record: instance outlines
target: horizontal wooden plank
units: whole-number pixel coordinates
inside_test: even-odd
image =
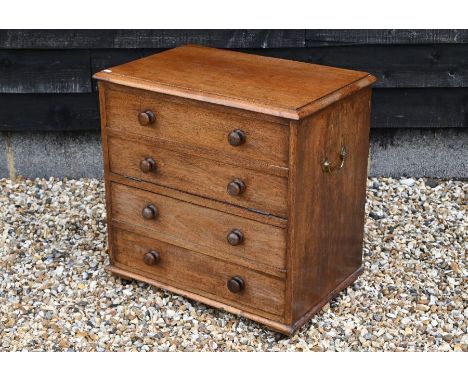
[[[27,49],[104,48],[165,48],[177,46],[186,43],[195,43],[218,47],[233,48],[259,48],[362,44],[435,44],[442,43],[447,44],[468,43],[468,30],[446,29],[442,30],[432,29],[397,29],[357,30],[314,29],[310,30],[4,30],[0,31],[0,48]]]
[[[425,87],[468,87],[468,44],[429,44],[425,45],[374,45],[332,46],[308,48],[238,49],[250,53],[365,71],[374,74],[379,80],[375,87],[400,87],[404,88]],[[108,67],[113,66],[162,51],[164,49],[110,49],[82,50],[31,50],[0,50],[0,93],[68,93],[89,92],[96,84],[91,85],[91,74]]]
[[[331,46],[291,49],[255,49],[242,51],[251,53],[312,63],[339,67],[368,72],[376,76],[378,80],[374,87],[390,88],[461,87],[468,87],[468,44],[429,44],[427,45],[369,45]]]
[[[468,128],[468,88],[386,89],[379,88],[374,90],[372,102],[372,128]],[[99,130],[99,121],[97,93],[87,93],[85,94],[0,94],[0,131],[57,131],[80,130]]]
[[[4,30],[0,31],[0,48],[17,49],[57,49],[116,48],[167,48],[189,43],[202,44],[216,47],[229,48],[269,48],[361,44],[449,44],[468,43],[468,30],[458,29],[347,29],[248,30],[241,30]]]
[[[378,82],[374,87],[468,87],[468,44],[444,44],[440,45],[403,45],[387,46],[381,45],[277,49],[241,49],[246,52],[263,55],[366,71],[377,76]],[[91,74],[108,67],[114,66],[162,51],[162,49],[100,49],[92,50],[0,50],[0,93],[74,93],[91,91]]]
[[[0,51],[0,93],[80,93],[92,91],[90,73],[90,59],[88,50],[8,50],[4,49]]]
[[[96,93],[84,93],[80,94],[0,94],[0,131],[58,131],[89,130],[99,130],[98,98]]]
[[[306,46],[340,45],[357,44],[423,44],[446,43],[452,44],[457,43],[468,43],[468,30],[444,29],[379,29],[369,30],[363,29],[359,30],[349,29],[315,29],[313,30],[306,30]]]
[[[373,128],[443,128],[468,127],[468,88],[430,88],[426,89],[375,89],[373,94],[371,118]]]
[[[0,48],[19,49],[59,49],[126,48],[166,48],[178,46],[183,44],[192,43],[224,48],[257,48],[280,47],[302,47],[305,43],[305,30],[300,30],[1,30],[0,35]]]

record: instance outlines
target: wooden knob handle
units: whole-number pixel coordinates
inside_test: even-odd
[[[160,260],[160,254],[157,252],[152,250],[144,254],[144,256],[143,259],[145,263],[146,264],[150,266],[156,265]]]
[[[244,192],[246,188],[245,184],[242,180],[238,179],[235,179],[229,183],[227,187],[227,190],[228,194],[235,196],[244,193]]]
[[[156,219],[158,216],[159,212],[157,208],[157,207],[152,204],[150,204],[143,208],[142,213],[143,218],[148,220],[152,219]]]
[[[227,282],[227,286],[230,292],[234,293],[238,293],[244,289],[245,284],[242,278],[238,276],[234,276]]]
[[[145,111],[138,114],[138,120],[141,126],[147,126],[153,123],[154,123],[156,118],[154,113],[152,111],[148,110]]]
[[[141,171],[145,173],[154,172],[156,172],[156,168],[157,168],[155,160],[154,160],[151,158],[146,158],[142,160],[141,159],[139,167]]]
[[[237,129],[232,131],[228,134],[228,141],[230,145],[235,146],[239,146],[245,143],[246,138],[246,134],[241,130]]]
[[[233,229],[228,233],[227,238],[228,243],[233,246],[236,246],[240,244],[244,241],[244,237],[243,233],[239,230],[237,229]]]

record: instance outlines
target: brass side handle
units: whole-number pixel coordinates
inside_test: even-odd
[[[346,147],[342,145],[339,153],[340,161],[339,163],[334,165],[326,156],[322,163],[322,168],[324,172],[329,173],[333,173],[339,171],[344,166],[345,160],[348,154]]]

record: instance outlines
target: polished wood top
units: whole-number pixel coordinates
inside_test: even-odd
[[[193,45],[186,45],[105,70],[96,74],[94,78],[123,85],[224,105],[291,119],[300,119],[376,81],[374,77],[364,72],[355,71],[230,51]]]

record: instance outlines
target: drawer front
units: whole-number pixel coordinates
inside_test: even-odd
[[[138,273],[144,273],[150,277],[173,286],[210,297],[214,299],[224,299],[239,305],[248,306],[274,314],[281,315],[283,311],[285,285],[284,281],[214,258],[178,247],[124,230],[115,228],[113,232],[114,243],[113,250],[114,265],[130,269]],[[243,288],[238,292],[231,292],[227,286],[228,281],[235,277],[241,277]],[[145,255],[149,253],[147,257],[145,262]]]
[[[106,89],[106,123],[109,128],[178,143],[191,148],[195,147],[224,157],[228,157],[230,162],[237,164],[239,158],[248,159],[252,161],[260,160],[280,167],[287,168],[288,158],[288,126],[258,119],[249,119],[230,113],[221,111],[211,105],[203,107],[204,103],[197,103],[186,101],[180,98],[107,84]],[[228,135],[235,130],[242,130],[245,134],[245,143],[233,147],[228,141]],[[152,111],[155,116],[154,122],[150,123],[146,126],[141,125],[138,118],[140,113],[148,110]]]
[[[246,260],[264,264],[270,267],[281,269],[285,269],[285,249],[286,233],[284,229],[182,201],[161,195],[112,182],[111,188],[112,208],[112,217],[117,221],[138,226],[151,237],[202,253],[225,259],[229,261]],[[151,219],[151,211],[150,204],[157,209],[157,216]],[[239,238],[238,245],[233,245],[228,242],[228,234],[232,242]],[[143,212],[144,208],[148,218],[143,218]]]
[[[208,159],[164,149],[162,147],[124,139],[114,136],[109,136],[108,140],[110,167],[110,171],[124,176],[128,176],[210,198],[281,217],[286,217],[286,206],[287,178],[265,174],[251,170],[221,163]],[[245,190],[238,195],[230,195],[227,190],[228,185],[239,180],[245,185]]]

